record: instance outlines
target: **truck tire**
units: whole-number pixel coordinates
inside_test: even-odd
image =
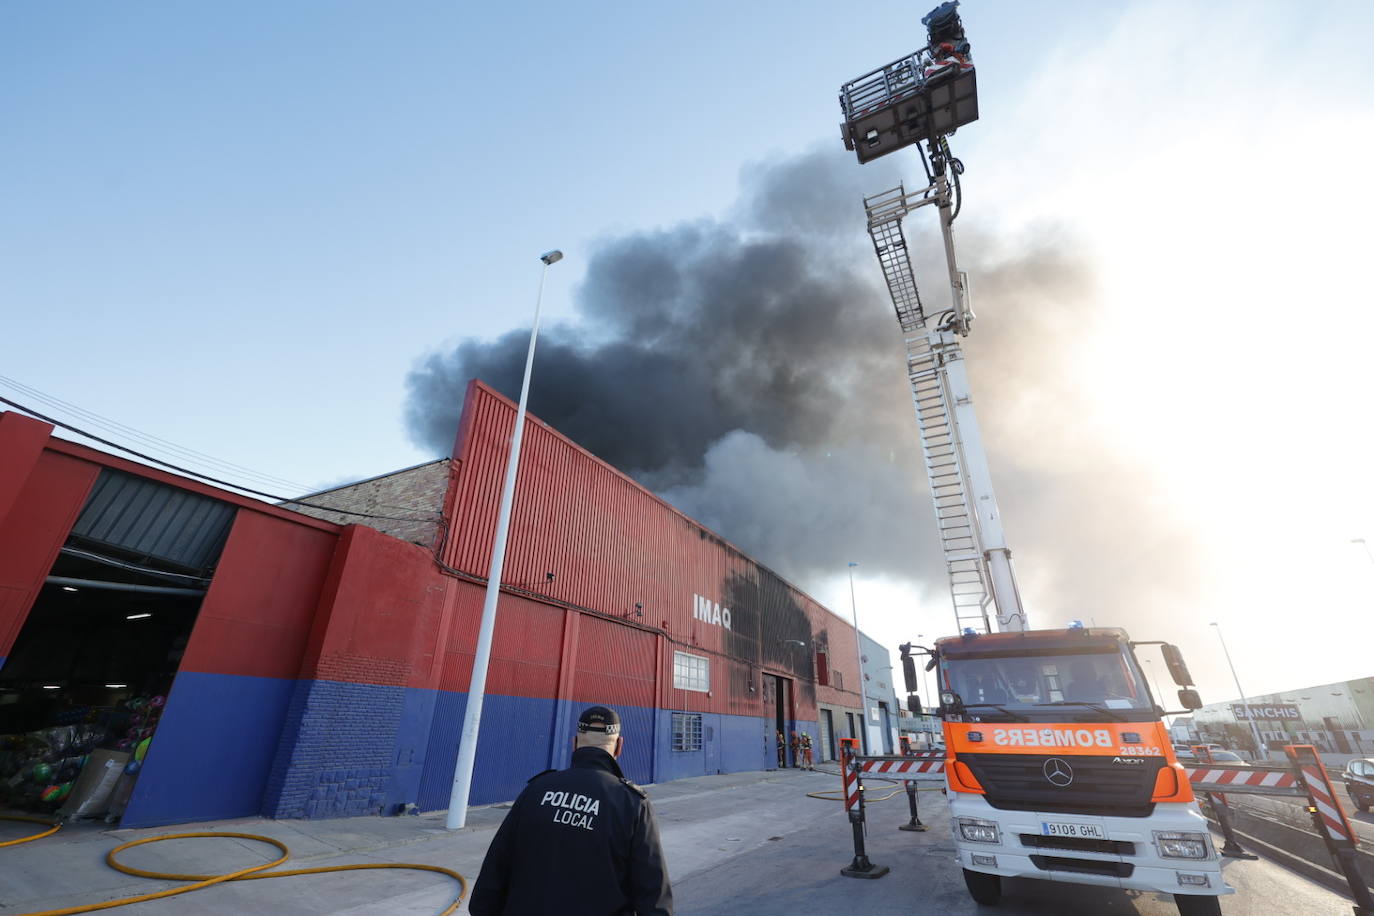
[[[1175,894],[1174,897],[1180,916],[1221,916],[1222,912],[1218,896],[1210,896]]]
[[[996,875],[976,872],[967,869],[963,869],[964,880],[969,893],[975,902],[981,905],[994,906],[999,902],[1001,893],[1000,877]]]

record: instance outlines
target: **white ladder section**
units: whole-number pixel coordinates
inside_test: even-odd
[[[952,413],[946,364],[963,358],[956,336],[927,326],[901,226],[901,219],[914,207],[936,202],[930,195],[909,201],[902,186],[864,200],[869,219],[869,230],[903,333],[907,351],[907,369],[937,523],[950,584],[952,601],[959,634],[969,629],[981,633],[994,632],[987,612],[992,600],[979,525],[970,500],[968,477]]]

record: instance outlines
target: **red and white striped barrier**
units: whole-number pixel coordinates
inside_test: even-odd
[[[900,757],[893,756],[858,758],[858,764],[862,772],[877,775],[892,775],[901,774],[911,777],[924,774],[932,778],[943,775],[945,768],[945,757],[942,755],[927,757],[908,756]]]
[[[1204,765],[1185,768],[1190,782],[1195,790],[1204,792],[1222,790],[1249,794],[1290,795],[1304,795],[1302,786],[1291,771],[1266,769],[1251,767]]]
[[[1319,768],[1304,765],[1301,770],[1308,787],[1308,791],[1328,833],[1336,841],[1354,842],[1353,832],[1330,787]]]

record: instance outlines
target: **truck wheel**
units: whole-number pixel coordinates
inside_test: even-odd
[[[1222,912],[1218,897],[1212,896],[1175,894],[1174,897],[1180,916],[1221,916]]]
[[[963,869],[965,883],[971,897],[980,905],[993,906],[999,902],[1001,893],[1000,877],[996,875],[981,873]]]

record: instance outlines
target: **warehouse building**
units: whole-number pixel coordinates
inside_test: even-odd
[[[1206,705],[1194,713],[1190,720],[1175,720],[1174,726],[1187,740],[1217,742],[1226,746],[1248,750],[1254,746],[1252,722],[1257,726],[1261,739],[1272,754],[1291,744],[1310,744],[1327,754],[1362,756],[1374,755],[1374,678],[1361,678],[1269,694],[1246,696],[1247,704],[1238,699]]]
[[[0,804],[54,810],[82,762],[93,753],[140,755],[141,765],[121,778],[123,825],[142,826],[242,816],[316,817],[447,807],[515,408],[508,400],[476,381],[469,388],[451,457],[275,506],[54,437],[50,425],[11,411],[0,415],[0,782],[10,793]],[[861,735],[865,713],[853,626],[534,417],[527,423],[472,791],[474,805],[511,799],[531,774],[568,763],[577,712],[592,702],[618,707],[626,729],[624,770],[643,783],[777,766],[777,731]]]

